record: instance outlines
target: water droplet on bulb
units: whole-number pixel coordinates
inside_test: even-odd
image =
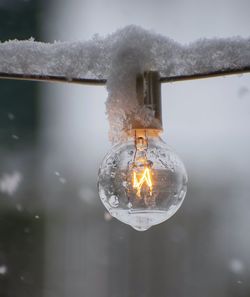
[[[130,202],[127,204],[128,208],[132,208],[132,203]]]
[[[114,195],[112,195],[109,199],[109,204],[113,207],[118,207],[119,203],[118,197]]]

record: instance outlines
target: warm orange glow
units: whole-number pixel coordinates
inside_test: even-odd
[[[145,169],[140,178],[138,180],[137,175],[137,174],[134,170],[133,173],[133,188],[137,190],[136,196],[141,197],[141,189],[144,183],[149,187],[150,193],[150,197],[152,194],[153,185],[152,183],[151,172],[149,168],[145,168]]]

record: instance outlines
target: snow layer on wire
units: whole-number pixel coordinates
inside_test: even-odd
[[[52,44],[33,41],[33,39],[21,41],[16,40],[5,42],[0,44],[0,72],[9,73],[43,75],[62,76],[69,79],[74,78],[100,78],[107,77],[107,70],[110,63],[110,56],[106,49],[102,48],[106,41],[94,37],[92,40],[84,42],[55,42]]]
[[[54,42],[53,44],[37,42],[32,39],[23,41],[14,40],[0,43],[0,72],[9,73],[64,76],[70,78],[81,78],[108,79],[114,72],[114,64],[120,64],[122,61],[129,62],[134,58],[135,63],[141,63],[143,68],[150,67],[159,71],[162,77],[180,75],[188,75],[201,72],[214,71],[226,68],[235,68],[249,66],[250,62],[250,39],[246,39],[239,37],[220,39],[202,39],[187,45],[182,45],[164,36],[148,31],[136,26],[131,25],[119,30],[112,34],[106,37],[102,37],[95,35],[90,41],[66,42]]]
[[[135,90],[135,78],[137,74],[147,70],[158,70],[162,77],[185,75],[214,71],[229,68],[233,69],[250,65],[250,40],[239,37],[224,39],[202,39],[187,45],[182,45],[166,37],[136,26],[128,26],[106,37],[94,36],[91,40],[83,42],[57,42],[50,44],[36,42],[32,39],[27,41],[9,41],[0,44],[0,72],[10,73],[63,76],[69,79],[76,78],[107,79],[108,98],[107,103],[107,113],[110,123],[110,139],[114,142],[119,141],[124,135],[124,131],[130,128],[130,119],[135,117],[146,126],[150,124],[154,114],[150,111],[137,105]]]

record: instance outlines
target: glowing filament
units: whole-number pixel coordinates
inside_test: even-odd
[[[137,190],[136,196],[141,197],[141,189],[144,183],[149,187],[150,193],[150,197],[152,194],[152,187],[153,189],[152,183],[150,169],[146,167],[140,179],[138,181],[137,176],[137,174],[134,170],[133,175],[133,188]]]

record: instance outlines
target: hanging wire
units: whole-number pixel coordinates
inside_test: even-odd
[[[45,75],[24,74],[8,73],[6,73],[0,72],[0,79],[6,79],[21,80],[32,81],[51,82],[55,82],[74,83],[78,84],[97,85],[105,85],[106,83],[106,79],[99,79],[79,78],[71,78],[63,76]]]
[[[0,72],[0,79],[6,79],[23,80],[34,81],[53,82],[76,83],[76,84],[99,85],[101,86],[106,84],[107,80],[105,79],[101,79],[79,78],[70,78],[65,76],[43,75],[28,74],[6,73]],[[209,78],[223,76],[233,75],[237,75],[246,73],[250,73],[250,66],[246,66],[239,68],[232,68],[234,69],[227,68],[215,71],[207,72],[203,72],[185,75],[172,76],[164,77],[160,77],[160,83],[166,83],[182,81]]]
[[[200,79],[216,77],[223,76],[242,74],[246,73],[250,73],[250,66],[244,66],[246,67],[238,68],[232,68],[234,69],[226,68],[215,71],[207,72],[203,72],[186,75],[175,76],[163,77],[160,78],[160,82],[163,83],[174,82],[190,80]]]

